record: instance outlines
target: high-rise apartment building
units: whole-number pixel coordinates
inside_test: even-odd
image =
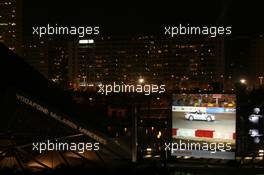
[[[38,71],[46,78],[48,78],[49,73],[48,64],[48,52],[47,41],[45,40],[41,40],[38,38],[34,39],[28,39],[24,42],[22,46],[23,50],[22,56],[27,63],[33,67]]]
[[[80,84],[86,80],[91,83],[105,82],[116,82],[130,84],[136,83],[140,77],[145,79],[145,83],[165,84],[169,88],[173,89],[182,88],[193,89],[198,88],[209,89],[212,83],[216,83],[224,84],[225,76],[224,41],[220,38],[196,38],[196,39],[184,37],[175,39],[167,38],[159,38],[152,36],[141,36],[143,37],[120,38],[103,37],[95,40],[80,40],[79,43],[72,44],[69,57],[69,77],[70,82],[76,82],[76,76]],[[91,44],[87,41],[93,41]]]
[[[1,0],[0,3],[0,42],[4,43],[6,45],[13,51],[18,54],[22,53],[21,52],[22,36],[22,1],[20,0]]]
[[[67,70],[70,83],[74,88],[85,87],[92,83],[96,83],[98,78],[97,76],[96,69],[96,63],[94,50],[95,48],[95,44],[93,39],[82,39],[80,40],[75,40],[68,42],[68,51],[69,55],[68,60],[68,70]]]

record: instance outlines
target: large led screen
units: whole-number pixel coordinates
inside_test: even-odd
[[[172,156],[185,156],[205,158],[230,159],[235,159],[236,129],[236,99],[235,95],[229,94],[173,94],[172,109],[172,143],[169,144]]]

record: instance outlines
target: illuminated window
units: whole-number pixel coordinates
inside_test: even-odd
[[[88,39],[90,40],[79,40],[79,44],[93,44],[94,42],[94,40],[92,39]]]

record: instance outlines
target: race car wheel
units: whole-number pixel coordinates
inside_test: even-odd
[[[212,121],[211,115],[210,117],[209,115],[206,119],[208,122]]]
[[[194,118],[191,114],[189,117],[190,122],[191,121],[195,119]]]

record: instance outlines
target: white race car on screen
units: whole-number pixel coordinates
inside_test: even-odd
[[[213,121],[215,120],[215,116],[211,114],[203,113],[204,112],[195,111],[197,112],[193,112],[185,113],[185,119],[192,121],[195,120],[202,120],[209,121]]]

